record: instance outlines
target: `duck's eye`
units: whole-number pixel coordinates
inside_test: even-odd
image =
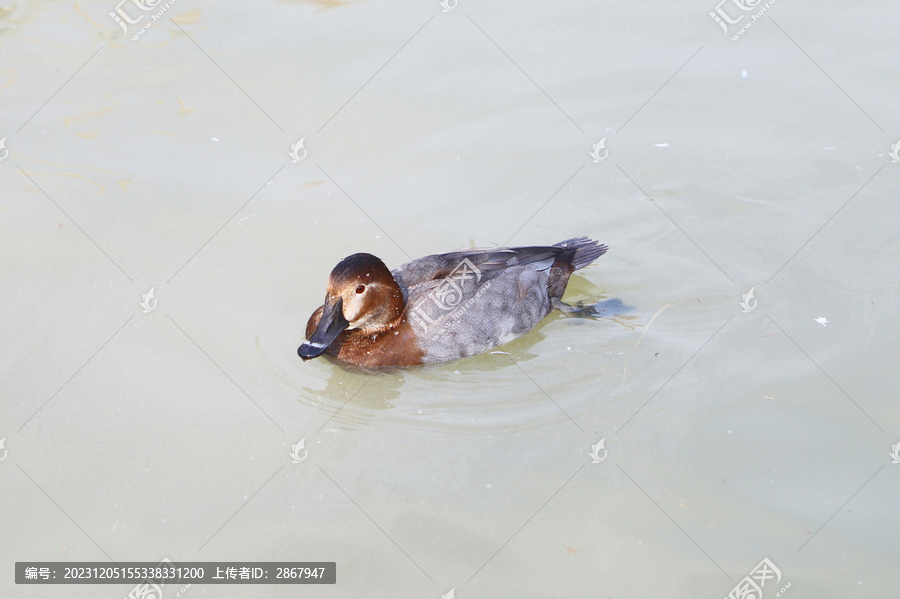
[[[366,289],[365,285],[359,285],[355,290],[357,294],[362,294],[365,290]]]

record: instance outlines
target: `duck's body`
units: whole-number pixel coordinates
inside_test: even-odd
[[[579,237],[548,246],[464,250],[428,256],[410,262],[391,272],[378,258],[369,254],[355,254],[342,260],[331,273],[324,305],[318,308],[309,319],[306,331],[307,340],[297,351],[302,358],[309,359],[324,353],[341,361],[368,368],[395,368],[447,361],[480,353],[519,337],[533,328],[560,302],[571,273],[586,266],[605,253],[607,247],[585,237]]]

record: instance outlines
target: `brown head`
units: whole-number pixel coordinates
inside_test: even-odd
[[[330,273],[324,305],[311,317],[307,331],[307,340],[298,349],[299,356],[305,360],[313,358],[325,353],[343,331],[357,330],[364,334],[375,334],[388,330],[400,321],[405,305],[402,292],[388,269],[380,259],[368,253],[358,253],[341,260]],[[315,317],[321,310],[321,317],[315,323]]]

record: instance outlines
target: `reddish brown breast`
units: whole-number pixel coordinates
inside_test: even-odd
[[[409,367],[423,364],[422,359],[425,353],[420,346],[415,331],[404,316],[395,328],[372,334],[365,334],[359,330],[343,331],[324,353],[340,361],[371,369]],[[322,316],[323,307],[319,307],[309,319],[306,330],[306,337],[312,336]]]

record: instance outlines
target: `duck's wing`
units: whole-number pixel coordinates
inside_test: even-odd
[[[541,321],[552,308],[547,287],[556,269],[556,252],[545,248],[514,248],[525,251],[498,250],[457,252],[442,256],[419,267],[427,266],[431,279],[411,281],[405,313],[425,353],[423,363],[440,362],[479,353],[523,335]]]
[[[481,278],[489,280],[510,267],[531,265],[534,270],[541,271],[549,269],[557,259],[569,263],[576,269],[584,267],[606,252],[608,247],[586,237],[580,237],[561,242],[552,246],[529,246],[502,248],[477,248],[427,256],[410,262],[392,272],[402,287],[416,285],[430,281],[444,279],[467,268],[477,268]]]
[[[391,272],[406,296],[410,288],[432,282],[472,277],[479,284],[496,277],[512,266],[532,264],[536,270],[547,270],[555,259],[554,253],[549,248],[497,248],[464,250],[426,256],[407,263]]]

